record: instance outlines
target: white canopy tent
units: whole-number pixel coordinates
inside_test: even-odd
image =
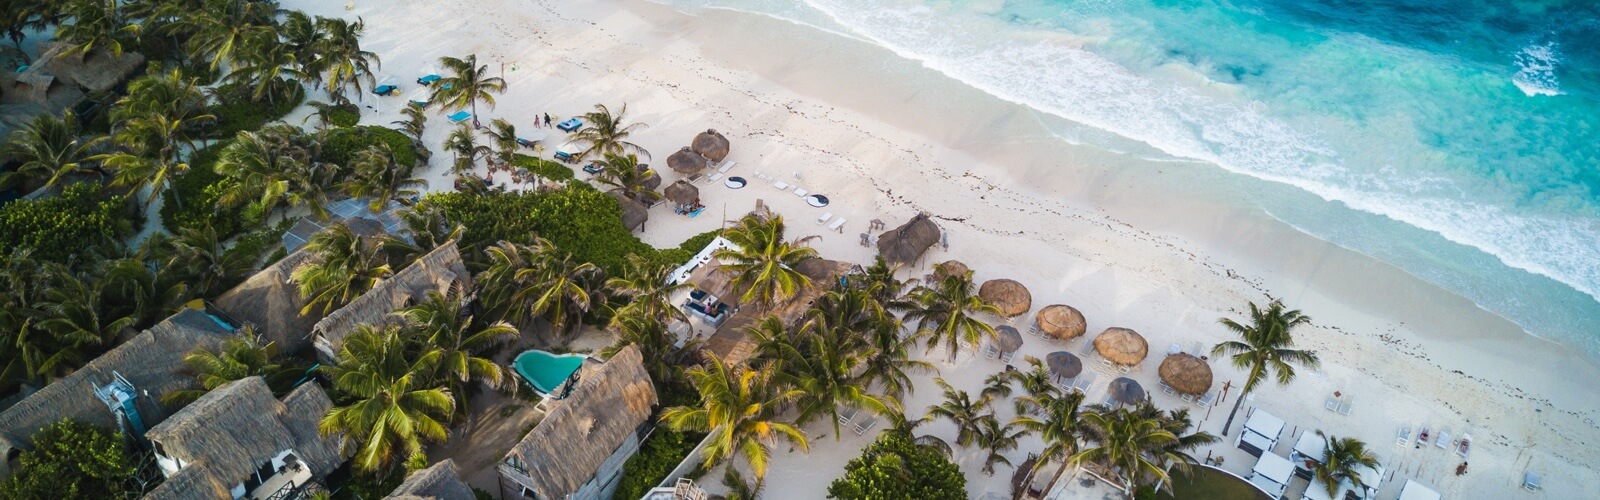
[[[1413,480],[1408,479],[1397,500],[1441,500],[1441,494]]]
[[[1248,480],[1276,498],[1281,498],[1293,474],[1293,464],[1287,459],[1272,453],[1263,453],[1254,468]]]
[[[1327,444],[1325,437],[1318,434],[1315,430],[1307,429],[1301,433],[1290,455],[1290,459],[1294,464],[1300,477],[1310,478],[1311,468],[1305,461],[1309,460],[1319,464],[1324,461]]]
[[[1270,452],[1277,442],[1285,425],[1284,421],[1259,408],[1254,408],[1250,413],[1236,441],[1236,447],[1243,449],[1253,455],[1261,455]]]
[[[1376,498],[1376,494],[1381,484],[1383,476],[1387,471],[1381,466],[1375,469],[1362,466],[1360,475],[1363,486],[1359,492],[1348,479],[1341,481],[1336,494],[1330,497],[1326,491],[1325,483],[1318,480],[1313,480],[1302,498],[1306,500],[1343,500],[1352,497],[1364,500],[1371,500]]]

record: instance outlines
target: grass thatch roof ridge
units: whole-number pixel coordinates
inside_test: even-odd
[[[88,92],[104,92],[110,90],[144,69],[145,57],[137,52],[125,51],[118,56],[105,49],[97,49],[82,55],[65,56],[60,53],[70,48],[69,44],[54,42],[41,42],[40,46],[41,56],[29,66],[59,79],[68,81]]]
[[[754,353],[754,347],[746,331],[768,316],[775,316],[785,325],[792,325],[802,317],[816,299],[834,287],[840,277],[852,272],[856,265],[849,262],[817,258],[801,261],[794,269],[811,279],[811,285],[800,289],[796,296],[763,313],[748,311],[735,315],[722,324],[707,341],[705,348],[729,364],[740,364],[749,355]]]
[[[408,300],[420,300],[430,291],[445,293],[453,286],[460,286],[464,289],[471,289],[471,278],[465,267],[455,241],[451,240],[431,251],[347,304],[315,323],[312,330],[320,351],[324,346],[330,350],[323,357],[336,353],[347,335],[363,324],[382,324],[390,319],[390,313],[405,306]]]
[[[303,316],[299,313],[306,303],[290,278],[294,269],[314,257],[313,253],[301,250],[290,254],[252,276],[213,300],[212,304],[238,321],[254,325],[256,332],[268,341],[276,342],[281,352],[287,354],[298,352],[310,345],[311,329],[323,316],[318,308]]]
[[[476,496],[470,487],[459,478],[458,471],[453,460],[445,459],[427,468],[415,472],[408,476],[403,483],[384,498],[393,499],[476,500]]]
[[[583,486],[612,454],[651,417],[653,409],[659,402],[650,377],[644,368],[639,347],[631,345],[624,348],[591,373],[583,375],[569,397],[556,407],[506,455],[506,459],[520,461],[522,474],[533,484],[524,484],[541,498],[565,498]]]
[[[920,213],[900,226],[886,231],[879,236],[877,247],[880,255],[891,265],[906,265],[916,261],[929,248],[940,240],[941,232],[937,224],[932,221],[927,213]]]
[[[185,367],[181,358],[192,349],[217,347],[232,333],[214,321],[202,311],[184,309],[85,365],[78,370],[29,395],[0,413],[0,455],[31,446],[33,434],[47,425],[69,418],[105,428],[115,428],[118,424],[111,412],[94,394],[94,387],[112,381],[115,373],[122,375],[142,393],[149,393],[149,398],[140,398],[139,412],[147,425],[155,425],[165,418],[165,411],[153,401],[173,391],[196,389],[199,385],[190,377],[180,373]],[[9,475],[9,471],[0,460],[0,476]]]

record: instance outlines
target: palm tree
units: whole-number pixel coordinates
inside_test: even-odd
[[[1082,422],[1095,445],[1084,449],[1073,455],[1071,459],[1074,464],[1089,462],[1102,464],[1121,476],[1126,497],[1132,499],[1139,485],[1151,480],[1165,482],[1171,482],[1162,460],[1156,459],[1155,452],[1166,449],[1179,441],[1178,437],[1166,428],[1161,419],[1149,418],[1127,408],[1112,410],[1093,411],[1082,415]]]
[[[1014,466],[1004,453],[1016,449],[1019,443],[1019,438],[1024,435],[1025,431],[1012,424],[1001,424],[998,419],[991,418],[980,421],[980,426],[976,436],[977,444],[985,454],[984,464],[982,471],[986,474],[992,476],[996,465],[1003,463],[1008,466]]]
[[[862,362],[859,350],[849,343],[838,341],[851,336],[846,332],[842,335],[828,335],[813,331],[800,331],[793,340],[783,333],[782,323],[775,317],[769,316],[751,332],[770,350],[776,350],[774,360],[778,361],[780,379],[801,393],[795,402],[799,413],[795,423],[803,425],[819,417],[824,417],[832,423],[836,439],[841,439],[839,412],[841,406],[864,409],[875,414],[881,414],[898,409],[898,403],[870,394],[856,374]]]
[[[1234,366],[1246,371],[1246,379],[1222,431],[1225,437],[1244,399],[1265,380],[1270,370],[1279,385],[1287,385],[1295,376],[1293,364],[1299,364],[1314,370],[1319,364],[1316,354],[1311,351],[1293,349],[1292,328],[1309,322],[1310,318],[1297,310],[1286,310],[1281,301],[1273,300],[1266,309],[1260,309],[1255,303],[1250,302],[1251,324],[1244,325],[1226,317],[1219,321],[1223,326],[1239,335],[1242,341],[1227,341],[1217,344],[1212,350],[1212,356],[1220,356],[1230,353]]]
[[[14,52],[26,63],[32,62],[27,56],[21,44],[29,31],[41,31],[47,27],[58,23],[61,16],[61,6],[55,2],[44,0],[13,0],[0,5],[0,29],[13,43]]]
[[[1029,432],[1036,434],[1046,443],[1041,451],[1034,472],[1053,461],[1059,461],[1060,465],[1044,491],[1050,491],[1066,470],[1072,459],[1079,451],[1085,428],[1081,416],[1085,396],[1082,392],[1068,391],[1062,394],[1058,391],[1020,396],[1018,405],[1039,409],[1037,414],[1021,413],[1013,420],[1014,424]]]
[[[113,140],[124,149],[97,157],[116,171],[114,184],[128,186],[134,189],[149,187],[152,191],[144,203],[147,208],[174,177],[188,171],[188,165],[179,158],[184,147],[192,147],[195,126],[214,120],[214,116],[205,112],[205,97],[193,79],[185,78],[175,70],[160,76],[142,78],[129,85],[129,94],[119,100],[110,114],[115,123]]]
[[[355,174],[342,183],[345,193],[352,197],[367,197],[372,198],[368,208],[375,213],[382,212],[384,206],[391,201],[410,206],[428,184],[426,180],[410,177],[412,167],[408,165],[401,165],[396,162],[392,151],[387,144],[381,142],[357,153],[349,163]]]
[[[248,206],[246,212],[251,220],[263,221],[280,206],[306,198],[294,196],[290,193],[303,193],[293,181],[296,177],[295,173],[304,172],[311,168],[311,152],[302,144],[304,137],[300,130],[291,125],[280,123],[266,126],[256,131],[242,131],[223,149],[213,167],[215,172],[234,181],[225,185],[224,190],[219,198],[220,208],[228,209]]]
[[[731,368],[713,354],[706,363],[688,371],[687,376],[700,395],[700,406],[681,406],[664,409],[659,419],[676,431],[708,432],[708,443],[703,450],[704,466],[709,467],[736,454],[742,455],[758,479],[765,476],[773,444],[780,438],[808,452],[809,444],[803,431],[792,424],[778,420],[781,408],[801,395],[799,390],[782,388],[773,381],[775,374],[769,369]]]
[[[44,318],[36,323],[37,328],[48,331],[51,335],[81,348],[103,346],[113,343],[125,328],[130,328],[136,322],[133,316],[114,316],[106,303],[107,295],[104,291],[105,280],[89,280],[72,273],[62,266],[52,264],[46,267],[54,276],[53,285],[46,294],[46,300],[39,305]]]
[[[172,267],[169,259],[164,260],[170,264],[153,268],[142,258],[126,258],[111,261],[105,264],[101,279],[105,284],[104,292],[118,299],[117,315],[125,315],[134,319],[134,328],[143,328],[153,324],[179,310],[191,295],[188,280],[177,273],[165,272]],[[160,246],[169,246],[169,242],[153,237],[146,242],[154,242]]]
[[[932,421],[925,418],[910,419],[902,411],[890,411],[884,415],[887,420],[888,428],[883,432],[892,433],[897,433],[905,436],[916,444],[936,450],[948,458],[954,454],[948,442],[934,435],[916,435],[917,428]]]
[[[169,266],[186,270],[185,275],[196,295],[203,297],[210,297],[221,294],[241,280],[253,273],[255,264],[259,257],[236,247],[231,249],[224,245],[225,241],[208,222],[202,226],[180,228],[177,237],[171,240]]]
[[[428,364],[407,354],[409,343],[397,325],[378,328],[371,325],[360,325],[344,342],[337,355],[338,363],[322,368],[332,382],[334,389],[352,399],[353,403],[333,408],[319,422],[319,431],[324,437],[342,434],[341,452],[353,454],[352,463],[357,472],[380,473],[390,470],[398,457],[412,460],[422,456],[424,441],[443,442],[448,432],[443,424],[454,414],[456,407],[450,390],[422,383],[433,370]]]
[[[955,389],[942,378],[934,378],[942,391],[944,401],[928,408],[924,419],[933,419],[940,418],[948,420],[956,426],[957,432],[956,444],[964,447],[974,444],[983,428],[985,420],[991,420],[995,418],[993,414],[988,412],[989,399],[985,397],[974,399],[965,391]]]
[[[298,286],[300,295],[308,301],[299,313],[305,315],[321,305],[324,314],[347,303],[368,290],[392,273],[390,267],[384,262],[378,248],[355,234],[347,225],[340,223],[314,235],[306,245],[306,249],[315,254],[316,258],[297,267],[292,273],[291,278]]]
[[[661,383],[678,379],[673,366],[673,361],[680,350],[674,347],[672,335],[656,317],[633,312],[614,316],[610,326],[617,334],[617,341],[599,352],[602,357],[609,358],[629,345],[638,345],[646,370],[654,381]],[[684,349],[693,349],[690,345]]]
[[[195,400],[207,392],[230,382],[256,376],[263,376],[275,393],[283,393],[304,375],[304,368],[278,362],[278,346],[273,342],[262,343],[256,336],[252,328],[247,325],[236,335],[228,339],[214,350],[198,348],[185,355],[183,360],[188,372],[201,385],[200,389],[174,391],[161,397],[162,403],[169,405],[181,405]]]
[[[571,136],[573,141],[590,145],[577,156],[580,160],[594,154],[612,154],[637,153],[649,158],[649,152],[628,140],[631,134],[647,127],[644,123],[623,124],[627,108],[626,103],[614,114],[604,104],[595,104],[595,110],[582,115],[585,125]]]
[[[121,57],[124,42],[129,40],[138,30],[138,26],[130,22],[122,12],[121,2],[114,0],[84,0],[73,2],[64,2],[63,11],[73,22],[59,24],[56,30],[56,39],[67,46],[61,55],[75,55],[81,58],[102,49],[115,57]]]
[[[509,122],[500,118],[493,119],[487,133],[493,141],[494,149],[491,158],[501,166],[509,166],[513,164],[519,146],[515,127]]]
[[[39,114],[27,125],[12,132],[0,149],[0,156],[10,157],[19,163],[14,172],[0,174],[0,186],[11,184],[22,178],[45,179],[44,188],[55,186],[64,176],[87,172],[105,173],[97,168],[90,167],[94,151],[106,140],[104,136],[86,135],[76,114],[68,109],[60,119],[49,113]]]
[[[264,97],[267,102],[275,104],[277,97],[286,95],[291,85],[298,85],[298,81],[306,79],[307,75],[300,72],[301,63],[290,46],[281,43],[275,38],[258,37],[247,39],[243,45],[233,52],[233,69],[224,77],[226,81],[251,88],[251,101],[260,102]]]
[[[639,165],[637,156],[633,154],[621,155],[606,153],[604,162],[605,168],[593,179],[599,183],[620,190],[624,196],[647,204],[660,199],[662,195],[649,187],[647,183],[653,178],[659,181],[659,177],[652,169]]]
[[[191,13],[190,22],[196,31],[186,44],[195,56],[210,59],[209,69],[215,73],[223,62],[237,63],[239,48],[254,43],[273,43],[277,42],[276,23],[276,2],[249,2],[233,0],[211,0],[201,10]]]
[[[1361,478],[1363,469],[1376,469],[1380,462],[1361,440],[1347,437],[1343,438],[1325,435],[1320,430],[1316,433],[1325,440],[1324,458],[1313,470],[1315,477],[1322,482],[1330,497],[1337,494],[1342,482],[1349,481],[1353,490],[1362,491],[1365,486]]]
[[[1203,431],[1190,432],[1194,427],[1187,409],[1180,409],[1163,411],[1147,401],[1137,406],[1133,412],[1141,418],[1158,420],[1166,430],[1175,436],[1176,440],[1164,446],[1149,451],[1154,461],[1164,469],[1174,469],[1187,473],[1193,464],[1199,461],[1189,453],[1202,447],[1219,441],[1219,437]]]
[[[438,205],[422,201],[399,213],[401,225],[399,232],[403,236],[384,234],[382,245],[389,257],[389,261],[400,267],[408,265],[421,256],[451,241],[460,241],[465,234],[465,226],[458,223],[452,224]]]
[[[284,14],[284,19],[280,25],[278,31],[280,42],[295,58],[298,72],[311,83],[320,84],[322,79],[323,65],[327,62],[322,60],[321,46],[327,44],[329,33],[324,30],[325,25],[301,11],[290,10]]]
[[[816,250],[804,245],[815,236],[789,241],[784,240],[785,225],[781,216],[758,217],[753,215],[742,218],[737,225],[725,231],[723,237],[733,243],[735,247],[716,250],[715,256],[724,262],[723,269],[732,273],[731,283],[734,289],[745,289],[739,302],[756,304],[760,310],[767,310],[778,303],[793,297],[804,287],[810,285],[810,279],[796,269],[799,263],[818,256]]]
[[[408,102],[406,106],[400,110],[406,119],[392,121],[392,124],[416,142],[421,142],[425,127],[428,118],[424,108],[414,103]]]
[[[488,146],[477,143],[477,136],[473,129],[463,123],[449,135],[445,142],[445,148],[455,154],[455,160],[452,167],[453,173],[458,174],[469,172],[475,167],[478,158],[487,156],[493,152]]]
[[[476,106],[480,101],[493,108],[495,104],[493,93],[502,93],[507,86],[502,78],[489,76],[488,65],[479,65],[474,53],[462,59],[447,56],[440,59],[441,66],[451,75],[440,79],[430,84],[433,91],[429,102],[438,102],[444,110],[458,110],[470,107],[473,115],[474,127],[478,126],[478,122]]]
[[[595,289],[601,278],[600,269],[591,263],[576,263],[568,256],[560,253],[546,240],[535,238],[534,244],[526,246],[502,241],[486,250],[490,258],[490,265],[482,275],[484,304],[498,311],[501,318],[512,317],[520,320],[535,316],[543,316],[557,332],[568,333],[596,301]]]
[[[879,386],[886,397],[901,400],[915,389],[910,374],[914,372],[923,373],[939,371],[931,362],[911,358],[911,350],[919,342],[915,336],[902,335],[903,327],[900,320],[890,315],[878,321],[867,333],[867,352],[861,376],[863,386]]]
[[[919,286],[911,295],[911,308],[905,315],[906,322],[915,322],[918,331],[926,336],[926,350],[930,352],[943,341],[950,354],[949,362],[953,362],[962,345],[977,347],[983,339],[993,340],[997,334],[992,326],[978,319],[979,313],[999,314],[999,309],[976,294],[970,271],[964,275],[947,276],[932,286]]]
[[[677,320],[687,322],[689,319],[686,313],[671,302],[672,295],[691,286],[686,283],[674,283],[669,280],[675,268],[671,264],[655,262],[649,259],[633,254],[628,254],[626,266],[621,275],[607,279],[604,286],[614,295],[628,299],[624,306],[615,310],[613,316],[613,320],[626,316],[640,316],[658,319],[664,321]]]
[[[365,25],[360,19],[353,23],[337,18],[327,18],[317,17],[316,22],[317,29],[325,35],[310,47],[317,57],[314,67],[327,73],[326,89],[334,103],[349,103],[343,92],[346,87],[353,87],[359,97],[363,93],[362,80],[366,81],[369,88],[376,85],[373,69],[382,65],[377,54],[361,49],[360,41]]]
[[[521,334],[508,323],[500,322],[483,325],[475,324],[465,307],[467,300],[460,287],[450,287],[448,295],[430,290],[424,300],[413,306],[399,310],[398,315],[406,320],[425,347],[422,363],[434,367],[433,375],[423,380],[447,380],[454,393],[464,396],[465,384],[474,381],[482,382],[491,387],[502,387],[508,380],[502,367],[484,356],[494,349],[517,339]]]

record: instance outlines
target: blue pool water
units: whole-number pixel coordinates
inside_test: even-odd
[[[584,355],[572,354],[554,354],[539,350],[529,350],[518,355],[513,362],[513,369],[537,391],[542,394],[552,394],[580,368],[586,358]]]
[[[1589,0],[962,0],[663,0],[684,8],[717,7],[765,14],[878,45],[988,93],[1080,129],[1093,129],[1149,146],[1151,158],[1189,158],[1203,161],[1259,184],[1256,201],[1269,214],[1316,236],[1384,260],[1467,297],[1539,334],[1600,353],[1600,152],[1600,2]],[[1063,138],[1081,143],[1083,134],[1062,132]]]

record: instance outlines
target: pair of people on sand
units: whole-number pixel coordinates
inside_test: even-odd
[[[535,127],[551,127],[553,120],[552,116],[547,113],[542,114],[542,123],[541,121],[541,117],[539,114],[535,114],[534,123]]]

